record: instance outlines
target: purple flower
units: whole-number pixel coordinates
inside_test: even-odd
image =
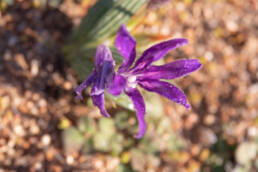
[[[200,62],[196,59],[184,60],[178,60],[164,65],[156,66],[151,64],[165,56],[168,52],[189,42],[185,39],[174,39],[162,42],[151,47],[143,52],[143,53],[135,63],[132,67],[136,57],[136,41],[128,32],[125,25],[122,25],[119,30],[115,41],[115,45],[120,52],[123,57],[124,57],[124,61],[114,76],[113,81],[109,86],[109,91],[112,95],[117,96],[124,91],[129,97],[132,101],[134,105],[135,110],[139,125],[139,134],[135,137],[140,138],[144,135],[146,128],[146,124],[144,119],[145,113],[145,105],[144,100],[138,89],[135,87],[138,85],[146,90],[151,92],[155,92],[167,98],[188,108],[190,107],[184,94],[181,90],[172,84],[161,80],[162,79],[172,79],[176,78],[181,77],[199,69],[201,66]]]
[[[114,67],[115,63],[112,57],[111,51],[110,50],[107,46],[103,45],[99,45],[96,52],[95,59],[95,66],[94,70],[90,75],[88,78],[86,78],[84,82],[75,89],[76,95],[77,93],[77,98],[82,99],[82,91],[88,87],[88,86],[92,85],[92,89],[90,95],[92,98],[93,104],[99,108],[101,113],[105,116],[108,117],[110,116],[107,112],[104,105],[104,92],[105,90],[113,79],[114,73]]]

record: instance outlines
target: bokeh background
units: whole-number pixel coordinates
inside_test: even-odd
[[[85,92],[85,100],[81,102],[75,99],[74,89],[80,82],[78,75],[67,61],[62,50],[73,28],[79,25],[81,20],[96,1],[83,0],[0,0],[0,156],[0,171],[53,171],[120,172],[196,172],[200,171],[233,172],[253,172],[258,171],[258,21],[257,13],[258,3],[254,0],[153,0],[143,7],[136,15],[133,20],[141,20],[130,29],[139,43],[139,47],[144,49],[151,44],[173,37],[184,37],[189,40],[189,44],[172,52],[164,59],[167,62],[183,58],[198,58],[203,65],[202,69],[188,76],[173,81],[186,93],[192,108],[188,110],[155,94],[145,94],[145,98],[148,112],[146,116],[148,127],[145,135],[140,141],[133,138],[138,130],[134,111],[121,106],[111,99],[107,100],[107,109],[112,114],[112,118],[103,118],[97,108],[93,106],[89,96]]]

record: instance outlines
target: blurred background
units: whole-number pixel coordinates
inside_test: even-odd
[[[108,99],[107,108],[112,117],[108,119],[101,116],[98,109],[92,105],[90,98],[86,92],[84,101],[79,101],[75,99],[74,89],[86,75],[86,72],[80,75],[71,62],[65,56],[67,42],[73,31],[97,0],[0,0],[0,161],[0,172],[11,171],[51,171],[55,172],[68,171],[105,172],[196,172],[200,171],[209,172],[253,172],[258,171],[258,49],[258,19],[257,15],[258,3],[254,0],[152,0],[143,4],[129,22],[130,31],[136,38],[138,42],[138,48],[143,50],[151,44],[173,37],[184,37],[189,40],[189,44],[172,52],[165,58],[165,62],[183,58],[198,58],[203,65],[202,69],[188,76],[173,81],[185,92],[192,107],[188,110],[155,94],[144,94],[147,106],[147,113],[146,118],[148,127],[145,136],[138,141],[134,137],[138,130],[135,112],[127,108],[125,103],[117,103],[116,100]],[[87,63],[83,68],[91,70]]]

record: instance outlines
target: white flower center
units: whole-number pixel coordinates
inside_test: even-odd
[[[128,86],[132,88],[136,88],[137,83],[136,82],[137,77],[133,75],[131,77],[130,75],[127,79],[127,82]]]
[[[137,78],[135,77],[137,76],[132,75],[133,76],[129,76],[127,79],[127,81],[131,83],[135,82]]]

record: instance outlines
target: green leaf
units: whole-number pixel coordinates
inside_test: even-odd
[[[87,42],[97,41],[98,42],[103,40],[107,38],[111,35],[115,33],[117,31],[121,24],[127,22],[135,13],[146,1],[146,0],[120,0],[115,2],[113,5],[101,19],[96,24],[92,30],[88,33],[87,38]]]
[[[129,110],[134,111],[134,107],[132,102],[128,96],[126,94],[122,93],[122,94],[116,97],[111,95],[112,94],[105,94],[106,97],[111,100],[115,102],[119,105]]]
[[[155,136],[149,135],[148,137],[147,135],[143,137],[140,142],[140,147],[143,152],[147,153],[151,153],[153,154],[158,152],[159,150],[159,146],[161,146],[156,143],[158,142],[154,142]]]
[[[120,134],[116,134],[111,138],[111,142],[110,144],[112,152],[112,155],[115,156],[119,155],[122,151],[123,149],[123,139],[124,139],[122,135]]]
[[[122,130],[128,128],[129,123],[128,125],[129,114],[127,112],[123,111],[120,111],[116,113],[115,116],[115,122],[118,129]]]
[[[87,38],[88,33],[96,26],[99,21],[100,23],[101,18],[103,18],[106,14],[112,7],[114,4],[114,0],[99,0],[88,12],[86,16],[82,19],[82,21],[78,28],[76,28],[72,35],[70,39],[70,42],[76,42],[80,44],[84,44]]]
[[[137,172],[135,171],[128,165],[127,165],[120,163],[118,168],[116,172]]]
[[[150,117],[157,120],[158,119],[164,114],[162,101],[161,100],[160,95],[157,94],[152,92],[153,93],[149,92],[144,91],[146,90],[141,89],[142,91],[146,106],[146,110],[149,115],[149,117]]]
[[[82,146],[84,141],[84,137],[83,136],[77,129],[73,127],[69,127],[69,128],[63,131],[62,136],[63,142],[65,150],[67,153],[71,153],[76,152],[80,150]]]
[[[82,47],[96,46],[96,45],[101,43],[105,40],[112,36],[118,29],[122,23],[126,23],[135,13],[135,12],[147,2],[147,0],[115,0],[117,1],[111,0],[99,0],[89,11],[87,15],[83,19],[81,23],[77,29],[76,28],[69,40],[68,44],[63,50],[66,54],[70,54],[76,51]]]
[[[115,132],[116,128],[115,130],[115,124],[113,120],[111,119],[106,118],[102,118],[99,120],[99,124],[100,132],[106,135],[107,136],[111,137]]]
[[[78,127],[79,131],[83,132],[85,136],[86,135],[88,137],[92,136],[96,131],[96,125],[95,121],[91,118],[87,117],[81,117],[78,122]]]
[[[94,148],[97,150],[101,151],[106,152],[110,150],[110,137],[104,134],[104,133],[98,132],[100,133],[96,133],[96,136],[95,134],[93,140],[94,144]]]
[[[82,152],[86,154],[88,153],[92,153],[94,151],[93,146],[93,138],[91,137],[92,138],[85,139],[85,140],[81,149]]]

